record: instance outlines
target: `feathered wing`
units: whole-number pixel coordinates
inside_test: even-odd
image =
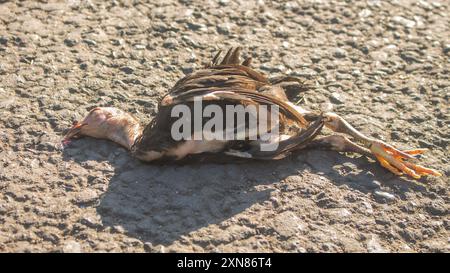
[[[224,146],[223,152],[229,155],[249,157],[259,159],[274,159],[283,158],[306,143],[318,134],[324,123],[320,119],[310,124],[304,119],[302,115],[287,102],[284,94],[276,86],[272,85],[264,75],[250,68],[251,59],[247,58],[244,62],[240,64],[239,57],[240,48],[228,50],[224,58],[220,61],[220,52],[216,54],[209,65],[205,68],[187,76],[179,80],[160,103],[159,112],[151,124],[144,130],[139,149],[146,150],[157,150],[162,151],[178,145],[183,142],[172,141],[169,130],[176,119],[170,117],[171,110],[175,105],[184,104],[192,109],[195,99],[201,99],[204,107],[211,104],[220,105],[224,111],[227,105],[254,105],[258,107],[262,105],[268,106],[270,112],[270,105],[277,105],[279,110],[280,133],[289,136],[289,139],[278,140],[278,148],[272,151],[262,152],[260,146],[265,142],[248,139],[230,142]],[[292,131],[292,127],[297,129]]]

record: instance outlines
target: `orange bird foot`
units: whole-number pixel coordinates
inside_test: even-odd
[[[371,151],[379,161],[381,165],[393,173],[397,175],[405,174],[416,179],[420,179],[422,175],[426,175],[441,176],[442,174],[437,171],[433,169],[427,168],[410,162],[417,159],[413,156],[424,153],[428,149],[419,149],[407,150],[401,151],[390,145],[381,141],[373,141],[369,147]]]

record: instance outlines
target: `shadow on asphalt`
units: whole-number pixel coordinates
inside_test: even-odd
[[[122,149],[120,155],[113,160],[105,160],[115,168],[115,173],[109,181],[108,188],[101,198],[97,211],[105,226],[122,226],[128,235],[153,244],[168,245],[190,233],[212,224],[218,224],[240,213],[255,204],[269,200],[271,190],[255,190],[254,186],[278,183],[285,178],[292,175],[301,175],[305,168],[312,169],[312,173],[317,173],[327,178],[336,185],[347,184],[352,190],[369,193],[377,189],[374,180],[379,181],[401,197],[410,190],[423,191],[424,187],[417,183],[395,177],[365,157],[353,158],[330,151],[306,150],[294,156],[278,161],[251,161],[227,164],[196,163],[192,164],[162,165],[145,164],[133,158]],[[90,160],[98,161],[103,160],[95,156],[95,150],[85,153],[72,153],[69,148],[64,150],[64,160],[81,163]],[[101,147],[103,154],[120,149],[114,144],[103,140],[81,139],[80,143],[93,149]],[[351,172],[352,168],[347,166],[355,166],[361,172]]]

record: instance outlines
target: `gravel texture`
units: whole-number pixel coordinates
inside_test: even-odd
[[[448,1],[232,1],[162,1],[158,4],[139,1],[85,1],[70,0],[57,2],[38,1],[0,2],[0,252],[89,252],[93,251],[160,252],[185,251],[208,252],[436,252],[450,252],[449,159],[450,122],[449,111],[450,5]],[[243,54],[254,58],[254,67],[273,76],[288,74],[306,79],[314,88],[294,98],[314,110],[332,108],[366,134],[385,140],[401,148],[424,147],[431,149],[420,161],[444,173],[440,178],[427,177],[417,181],[395,176],[365,157],[312,150],[278,162],[218,165],[160,166],[144,164],[130,157],[125,150],[110,142],[91,139],[76,140],[68,149],[62,150],[58,144],[65,130],[94,106],[115,106],[133,113],[145,124],[155,115],[158,100],[183,75],[203,66],[216,50],[239,45],[244,47]]]

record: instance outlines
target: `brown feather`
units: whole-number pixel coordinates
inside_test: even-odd
[[[178,104],[184,104],[193,109],[194,97],[207,97],[203,102],[203,107],[213,103],[225,109],[227,105],[279,105],[280,133],[291,136],[291,138],[279,142],[279,147],[275,152],[263,153],[257,150],[258,143],[250,140],[232,141],[223,149],[245,149],[253,158],[268,159],[278,159],[286,156],[303,145],[316,135],[324,125],[320,117],[310,124],[288,101],[283,89],[275,84],[285,81],[297,81],[297,78],[288,77],[270,82],[265,75],[250,68],[251,58],[247,58],[243,63],[239,64],[240,47],[229,49],[223,59],[219,62],[221,50],[214,56],[209,66],[184,77],[177,82],[164,98],[159,107],[159,113],[149,125],[145,128],[141,137],[132,149],[135,154],[144,154],[149,151],[166,152],[182,145],[185,141],[175,141],[171,138],[170,129],[176,118],[170,117],[171,109]],[[163,160],[172,159],[167,157],[160,158]]]
[[[242,66],[245,66],[250,67],[252,60],[252,59],[253,58],[249,57],[247,58],[243,61]]]

